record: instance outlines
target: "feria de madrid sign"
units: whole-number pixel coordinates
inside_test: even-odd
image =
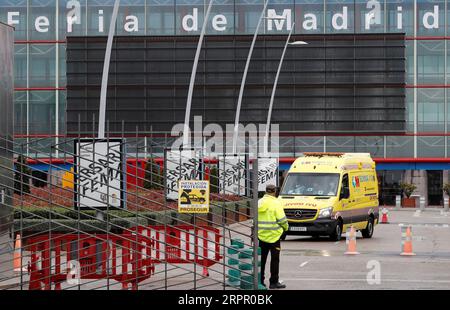
[[[295,12],[289,8],[282,8],[280,3],[277,9],[267,9],[266,31],[287,31],[291,30]],[[382,9],[385,1],[373,0],[364,2],[361,27],[366,30],[370,30],[373,26],[383,24]],[[198,7],[194,5],[187,7],[185,12],[175,17],[182,30],[187,33],[196,33],[201,26],[201,17],[204,7]],[[331,22],[331,27],[336,31],[349,29],[352,23],[350,17],[353,7],[353,3],[342,4],[342,5],[332,12],[327,23]],[[69,0],[66,6],[66,17],[67,33],[71,33],[86,20],[80,1]],[[418,25],[426,29],[439,29],[440,10],[445,9],[436,4],[425,10],[421,10],[417,21]],[[305,32],[317,30],[323,14],[319,12],[312,12],[305,9],[300,14],[296,13],[297,19],[296,24]],[[210,26],[219,33],[229,31],[229,27],[233,27],[233,21],[229,21],[226,15],[231,13],[218,13],[210,16]],[[128,14],[122,20],[122,25],[118,24],[125,32],[132,33],[139,32],[140,26],[146,22],[136,15]],[[31,29],[41,33],[49,32],[52,25],[48,16],[35,16],[30,22]],[[105,26],[107,18],[103,9],[99,8],[94,14],[92,29],[97,28],[98,33],[103,33],[107,31]],[[394,22],[395,26],[398,31],[404,30],[404,9],[401,2],[393,8]],[[12,26],[19,27],[21,23],[20,18],[21,12],[12,10],[7,12],[7,23]]]

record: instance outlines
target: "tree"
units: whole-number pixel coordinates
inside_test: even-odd
[[[145,175],[144,188],[149,189],[161,189],[164,187],[162,170],[157,162],[156,162],[152,159],[153,160],[148,160],[145,167]]]
[[[29,194],[30,192],[30,181],[31,169],[27,166],[27,162],[25,158],[21,155],[20,154],[15,165],[14,186],[14,190],[15,194]]]
[[[413,184],[407,183],[400,183],[400,187],[402,191],[405,195],[409,199],[412,194],[417,188],[417,186]]]

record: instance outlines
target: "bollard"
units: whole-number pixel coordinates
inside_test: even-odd
[[[421,196],[419,202],[419,204],[420,210],[424,210],[425,208],[425,197],[423,196]]]
[[[395,205],[395,209],[398,210],[401,208],[401,197],[400,195],[396,195]]]
[[[228,276],[227,285],[230,286],[235,287],[239,287],[240,285],[240,280],[241,274],[239,268],[238,270],[239,264],[238,255],[239,251],[239,247],[236,245],[231,245],[227,250],[227,256]]]
[[[412,250],[412,227],[410,226],[402,226],[401,229],[402,238],[401,245],[402,251],[400,255],[403,256],[413,256],[415,255]]]
[[[253,264],[253,248],[249,248],[240,251],[239,256],[239,270],[241,275],[240,280],[240,289],[253,290],[254,288],[253,279],[254,281]],[[258,271],[258,285],[257,290],[265,290],[266,288],[261,283],[261,275]],[[261,252],[261,248],[258,248],[258,261],[257,263],[259,268],[261,265],[261,258],[260,260]]]
[[[253,249],[249,248],[248,249],[244,249],[240,251],[239,256],[239,269],[241,273],[240,286],[241,289],[245,289],[249,290],[253,289],[253,266],[252,262],[253,254]]]
[[[444,198],[444,212],[448,212],[449,210],[449,197],[447,196],[445,197]]]

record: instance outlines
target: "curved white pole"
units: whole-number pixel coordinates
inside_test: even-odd
[[[192,100],[193,93],[196,75],[198,63],[203,41],[204,36],[206,31],[206,27],[212,5],[213,0],[210,0],[208,8],[206,14],[205,14],[202,28],[198,43],[194,61],[190,82],[187,100],[185,118],[183,136],[183,149],[188,148],[189,138],[189,125]]]
[[[268,154],[268,146],[269,132],[272,114],[274,99],[279,77],[286,51],[289,44],[290,40],[295,24],[296,23],[293,23],[287,39],[284,48],[280,61],[275,79],[271,96],[269,107],[268,116],[265,130],[264,147],[264,154]]]
[[[233,139],[233,154],[236,154],[237,150],[237,145],[239,126],[240,114],[242,102],[243,95],[248,71],[251,58],[258,34],[261,23],[264,18],[266,9],[268,4],[268,0],[265,0],[264,6],[259,19],[253,38],[253,40],[250,48],[245,67],[241,84],[238,101],[236,110],[234,130]]]
[[[109,70],[111,54],[113,40],[118,12],[120,0],[116,0],[114,6],[110,24],[104,62],[102,79],[100,100],[99,115],[98,138],[104,139],[105,135],[105,126],[106,104],[107,90],[108,84]]]

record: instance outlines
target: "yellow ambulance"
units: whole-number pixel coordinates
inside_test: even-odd
[[[286,235],[328,236],[333,240],[339,241],[343,232],[352,225],[366,238],[371,238],[379,218],[378,183],[375,168],[375,163],[368,153],[305,153],[295,160],[287,174],[279,196],[289,223],[289,229]]]

